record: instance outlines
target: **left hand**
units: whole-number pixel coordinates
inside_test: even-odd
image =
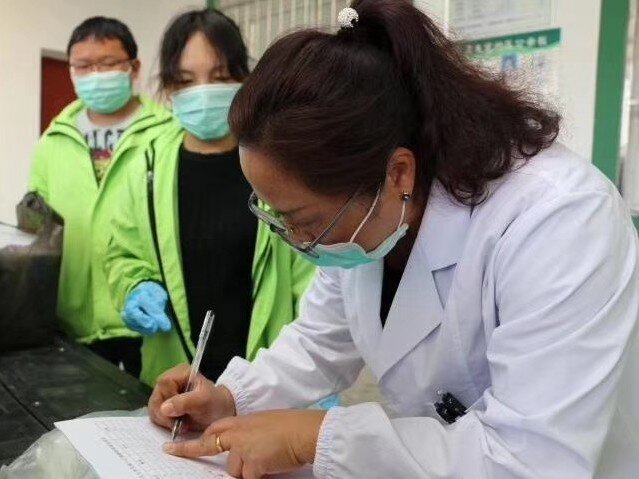
[[[211,456],[219,454],[218,441],[224,451],[229,451],[227,470],[231,476],[246,479],[259,479],[268,475],[288,472],[313,462],[315,455],[317,440],[326,411],[308,410],[284,410],[257,413],[244,416],[224,418],[215,422],[208,427],[199,439],[166,444],[163,450],[173,455],[192,458],[203,456]]]

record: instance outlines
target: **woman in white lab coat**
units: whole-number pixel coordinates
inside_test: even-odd
[[[450,41],[408,1],[360,0],[339,14],[341,29],[335,34],[304,30],[277,41],[266,53],[234,101],[230,121],[241,147],[241,167],[255,191],[249,207],[295,248],[322,267],[303,304],[299,319],[285,330],[270,350],[263,350],[252,364],[236,357],[215,385],[201,376],[194,390],[183,395],[188,367],[174,369],[161,378],[149,403],[154,422],[170,428],[175,418],[186,414],[188,428],[204,431],[200,439],[166,445],[169,453],[192,457],[230,451],[227,468],[232,475],[251,479],[294,469],[311,462],[317,478],[639,478],[639,350],[636,345],[639,298],[636,231],[614,186],[594,167],[555,142],[560,125],[556,114],[469,65]],[[391,413],[372,403],[317,412],[300,409],[350,385],[366,363],[377,378]],[[257,197],[271,208],[261,210]]]

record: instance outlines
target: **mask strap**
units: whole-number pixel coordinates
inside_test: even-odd
[[[408,200],[407,199],[403,199],[402,202],[402,211],[401,215],[397,228],[398,231],[402,225],[404,221],[405,216],[406,204]]]
[[[377,192],[375,199],[367,214],[362,221],[350,239],[349,242],[353,242],[355,238],[363,227],[372,214],[381,194],[381,187]]]

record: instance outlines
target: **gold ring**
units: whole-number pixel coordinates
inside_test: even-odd
[[[220,436],[219,434],[216,438],[216,446],[218,453],[222,453],[225,452],[223,447],[222,446]]]

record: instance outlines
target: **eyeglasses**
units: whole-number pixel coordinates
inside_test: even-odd
[[[95,71],[102,72],[112,71],[117,69],[124,64],[131,64],[133,60],[129,59],[124,59],[120,60],[113,60],[103,61],[86,64],[69,64],[72,75],[81,76],[89,74]]]
[[[354,200],[359,194],[362,188],[360,186],[349,198],[326,228],[311,242],[300,242],[295,240],[294,228],[288,225],[278,216],[261,205],[259,200],[255,192],[251,193],[248,203],[249,210],[260,220],[267,224],[273,232],[279,235],[286,243],[299,252],[315,257],[320,257],[314,249],[334,228],[352,204]]]

